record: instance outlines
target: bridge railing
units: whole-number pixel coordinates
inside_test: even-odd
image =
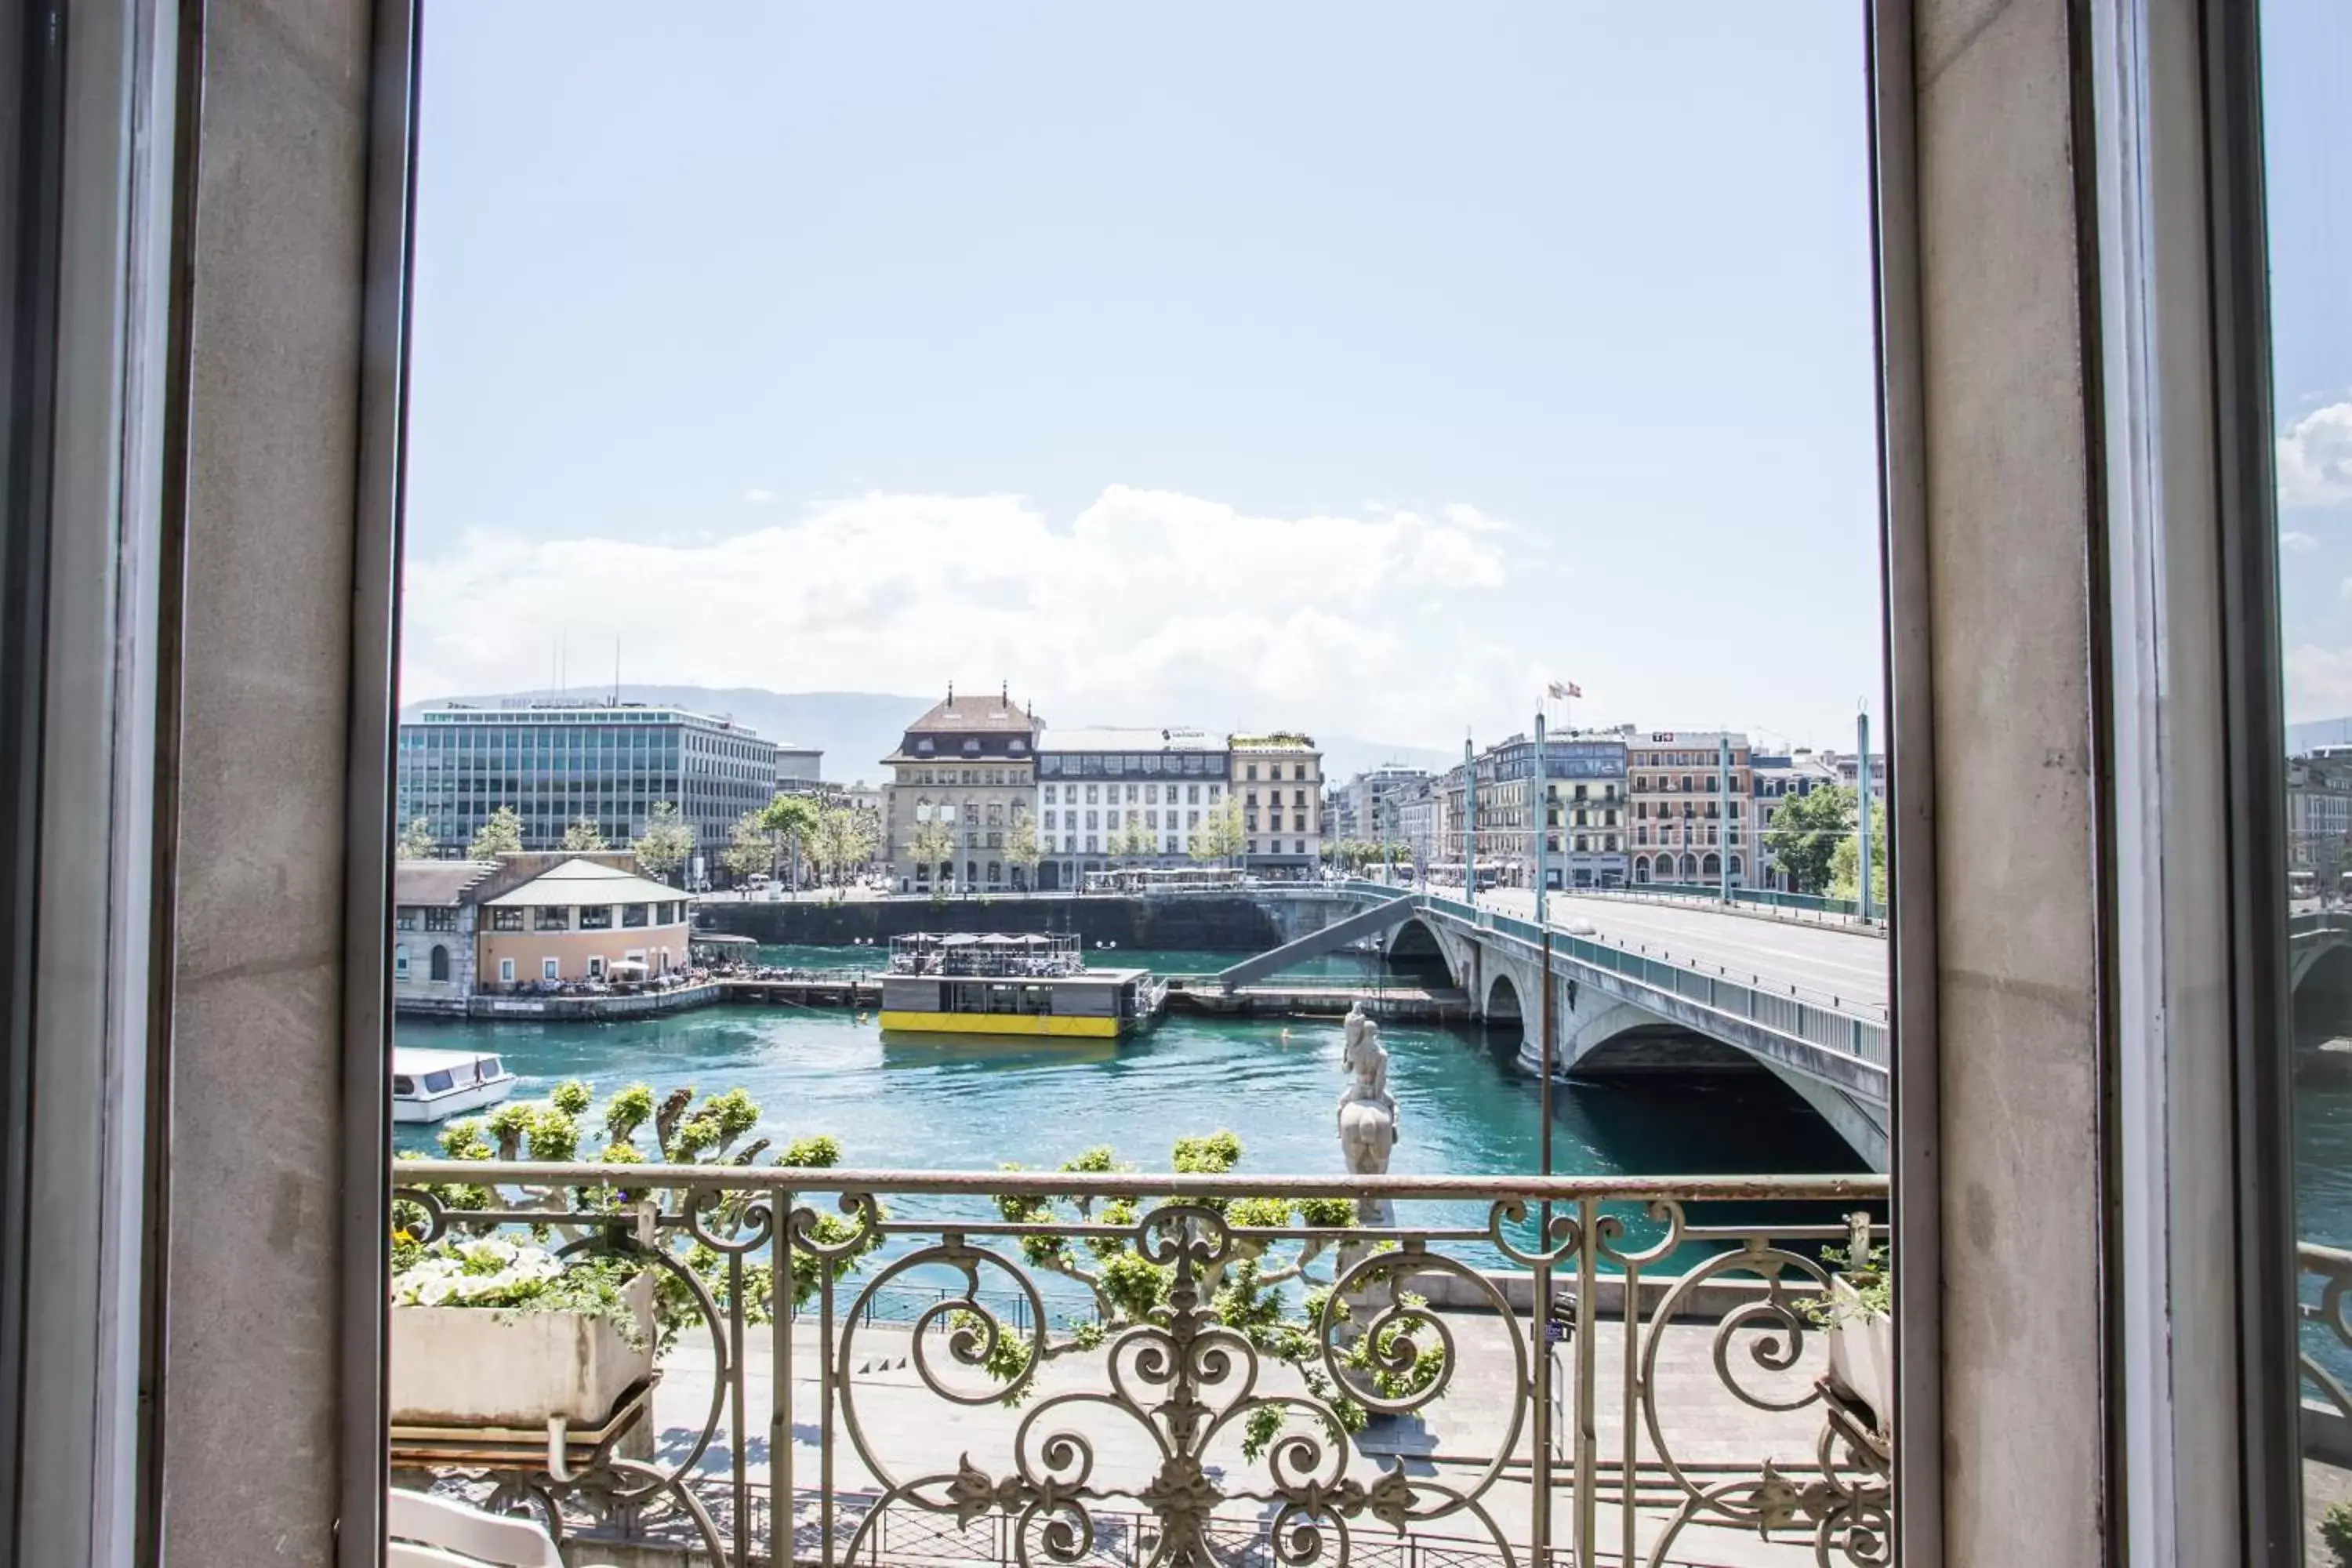
[[[1723,972],[1642,953],[1602,941],[1555,931],[1550,933],[1553,955],[1617,974],[1644,988],[1749,1022],[1772,1032],[1885,1070],[1891,1061],[1885,1007],[1875,1007],[1876,1018],[1864,1015],[1861,1005],[1738,978]],[[1477,929],[1508,937],[1538,950],[1545,933],[1533,922],[1436,894],[1423,894],[1421,902]]]

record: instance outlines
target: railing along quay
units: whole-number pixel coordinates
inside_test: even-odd
[[[1815,1316],[1832,1269],[1822,1248],[1866,1242],[1885,1178],[1554,1178],[921,1172],[401,1160],[394,1204],[403,1247],[533,1237],[569,1263],[652,1276],[669,1342],[635,1408],[653,1410],[657,1441],[634,1449],[616,1434],[583,1458],[523,1445],[503,1461],[434,1465],[435,1447],[394,1435],[395,1467],[434,1469],[601,1538],[689,1542],[699,1559],[726,1568],[938,1560],[1116,1568],[1589,1568],[1686,1562],[1711,1531],[1737,1531],[1769,1562],[1883,1564],[1890,1538],[1887,1420],[1827,1382],[1827,1335]],[[776,1528],[769,1497],[803,1499],[791,1531]]]

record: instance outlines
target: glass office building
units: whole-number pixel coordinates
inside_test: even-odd
[[[461,853],[497,807],[511,805],[522,818],[524,849],[557,849],[570,823],[583,817],[595,821],[607,841],[618,847],[641,834],[655,802],[669,801],[697,830],[700,854],[714,854],[730,841],[735,819],[772,798],[778,781],[778,745],[733,722],[672,707],[554,705],[489,709],[457,707],[429,710],[400,724],[396,777],[398,822],[425,821],[441,854]]]

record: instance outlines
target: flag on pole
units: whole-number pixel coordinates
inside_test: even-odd
[[[1580,699],[1583,695],[1580,685],[1570,682],[1555,681],[1550,683],[1548,689],[1550,697],[1556,700]]]

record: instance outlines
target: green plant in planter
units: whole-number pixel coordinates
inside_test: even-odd
[[[1889,1248],[1885,1245],[1862,1245],[1857,1264],[1854,1247],[1823,1247],[1820,1258],[1851,1290],[1850,1295],[1832,1289],[1800,1302],[1797,1309],[1814,1325],[1826,1329],[1848,1324],[1883,1321],[1892,1317],[1892,1282]]]
[[[1243,1335],[1262,1356],[1296,1367],[1311,1395],[1328,1405],[1346,1433],[1362,1430],[1370,1416],[1366,1407],[1326,1370],[1319,1333],[1327,1308],[1335,1324],[1349,1321],[1348,1304],[1331,1300],[1334,1273],[1315,1268],[1335,1246],[1331,1237],[1281,1240],[1250,1235],[1247,1228],[1355,1229],[1355,1205],[1346,1198],[1203,1198],[1185,1201],[1219,1213],[1234,1229],[1230,1255],[1202,1271],[1195,1284],[1220,1324]],[[1169,1323],[1176,1269],[1141,1257],[1133,1237],[1032,1236],[1020,1238],[1025,1262],[1084,1285],[1094,1299],[1097,1316],[1045,1342],[1045,1359],[1096,1349],[1131,1326]],[[1426,1391],[1444,1372],[1443,1350],[1412,1338],[1408,1323],[1397,1321],[1374,1334],[1357,1334],[1336,1357],[1344,1377],[1389,1401]],[[1083,1221],[1131,1227],[1164,1200],[1139,1193],[1104,1199],[1000,1195],[994,1201],[1005,1220],[1022,1225]],[[1223,1173],[1241,1162],[1244,1146],[1231,1131],[1176,1140],[1171,1168],[1179,1173]],[[1255,1409],[1245,1420],[1242,1453],[1254,1460],[1269,1449],[1294,1412],[1276,1405]],[[1034,1344],[1013,1335],[1001,1335],[983,1366],[999,1382],[1012,1385],[1027,1371]],[[1064,1172],[1097,1173],[1131,1170],[1105,1144],[1088,1149],[1059,1167]],[[959,1313],[957,1327],[977,1329],[977,1319]],[[1426,1304],[1404,1292],[1397,1300],[1410,1309]],[[1026,1397],[1026,1388],[1005,1394],[1008,1405]]]
[[[591,1084],[571,1079],[555,1087],[545,1103],[509,1102],[487,1119],[454,1121],[438,1136],[442,1155],[450,1160],[562,1163],[580,1159],[591,1128],[602,1131],[604,1143],[586,1156],[604,1164],[753,1167],[772,1144],[765,1138],[737,1146],[761,1122],[761,1107],[740,1087],[697,1099],[693,1087],[676,1089],[657,1102],[648,1084],[623,1087],[597,1111]],[[627,1215],[647,1196],[678,1215],[688,1202],[701,1205],[701,1228],[725,1240],[740,1235],[751,1222],[751,1194],[617,1186],[526,1187],[519,1199],[503,1198],[487,1184],[441,1184],[426,1189],[451,1214],[493,1208],[545,1208],[550,1218],[532,1228],[535,1240],[563,1245],[586,1237],[592,1244],[562,1260],[565,1273],[582,1272],[584,1289],[614,1271],[624,1283],[641,1270]],[[667,1269],[655,1271],[655,1312],[666,1342],[702,1314],[692,1288]],[[415,1202],[395,1200],[391,1263],[397,1278],[425,1263],[433,1249],[422,1244],[425,1212]],[[792,1285],[795,1304],[814,1295],[824,1268],[837,1279],[856,1268],[881,1240],[872,1236],[854,1252],[827,1260],[796,1251]],[[694,1274],[724,1313],[733,1305],[726,1256],[698,1240],[674,1256]],[[780,1168],[824,1168],[839,1163],[842,1148],[830,1135],[796,1138],[768,1163]],[[765,1322],[772,1317],[772,1267],[748,1263],[741,1272],[746,1321]],[[857,1228],[846,1218],[823,1215],[813,1228],[816,1239],[835,1247],[853,1241]],[[488,1236],[499,1227],[457,1219],[453,1227],[459,1236]]]
[[[2322,1541],[2332,1552],[2336,1568],[2352,1568],[2352,1501],[2336,1501],[2325,1510],[2317,1529]]]

